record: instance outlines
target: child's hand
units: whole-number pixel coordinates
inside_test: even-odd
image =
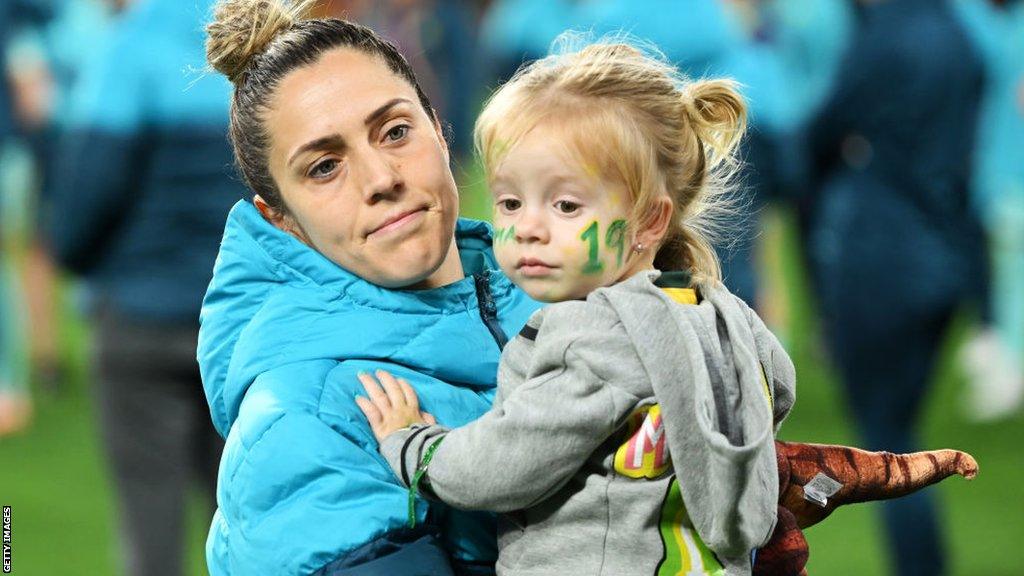
[[[368,399],[357,395],[356,402],[366,417],[376,438],[380,442],[389,435],[401,429],[417,423],[436,424],[434,417],[428,413],[420,411],[417,395],[408,382],[403,379],[395,377],[383,370],[376,370],[376,377],[367,373],[359,373],[358,377],[367,393]]]

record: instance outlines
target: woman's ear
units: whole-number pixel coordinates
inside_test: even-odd
[[[437,137],[441,144],[446,162],[450,162],[448,144],[444,134],[444,130],[435,111],[433,114],[433,123]]]
[[[253,197],[253,203],[264,219],[279,229],[291,235],[301,242],[307,245],[312,246],[306,235],[294,218],[283,211],[272,207],[258,194]]]
[[[647,247],[654,247],[659,245],[666,233],[674,213],[674,205],[671,199],[666,195],[661,195],[655,200],[645,216],[641,221],[643,226],[637,230],[634,242]]]
[[[264,219],[276,226],[276,227],[281,228],[279,222],[282,218],[280,213],[269,205],[258,193],[253,199],[253,203]]]

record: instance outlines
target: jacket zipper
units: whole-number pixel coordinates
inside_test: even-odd
[[[480,274],[473,275],[478,302],[478,307],[481,318],[484,324],[488,329],[501,351],[509,341],[501,327],[497,315],[497,307],[490,289],[490,270],[486,269]]]

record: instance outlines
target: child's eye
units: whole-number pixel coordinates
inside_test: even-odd
[[[559,213],[567,215],[576,213],[580,208],[579,204],[571,201],[565,200],[560,200],[555,203],[555,207]]]
[[[331,176],[338,164],[338,159],[327,159],[313,166],[309,173],[309,177],[316,179],[324,179]]]
[[[407,124],[400,124],[388,130],[385,136],[385,139],[393,142],[401,140],[405,138],[410,128]]]
[[[519,199],[509,198],[498,201],[498,207],[507,212],[512,212],[518,209],[522,206],[522,202]]]

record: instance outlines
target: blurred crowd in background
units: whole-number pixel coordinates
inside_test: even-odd
[[[751,107],[743,220],[730,223],[722,247],[726,284],[786,333],[772,281],[759,268],[761,207],[778,206],[796,215],[802,257],[810,277],[825,344],[844,389],[863,446],[902,452],[918,448],[914,428],[949,322],[967,308],[975,326],[959,355],[970,382],[964,410],[982,421],[1014,415],[1024,399],[1024,1],[979,0],[355,0],[321,2],[320,13],[362,22],[394,41],[412,64],[448,130],[458,174],[473,175],[472,126],[483,99],[524,62],[545,55],[560,32],[621,33],[652,43],[691,77],[731,76],[741,82]],[[94,346],[96,410],[118,500],[124,561],[129,574],[179,574],[184,490],[193,479],[213,489],[221,442],[211,427],[195,360],[198,313],[231,204],[249,195],[235,175],[226,130],[231,85],[205,67],[203,23],[209,18],[212,0],[0,0],[0,370],[0,437],[31,430],[34,393],[59,391],[67,372],[57,345],[67,306],[88,320]],[[884,507],[884,516],[899,574],[943,574],[943,556],[934,505],[927,491]]]

